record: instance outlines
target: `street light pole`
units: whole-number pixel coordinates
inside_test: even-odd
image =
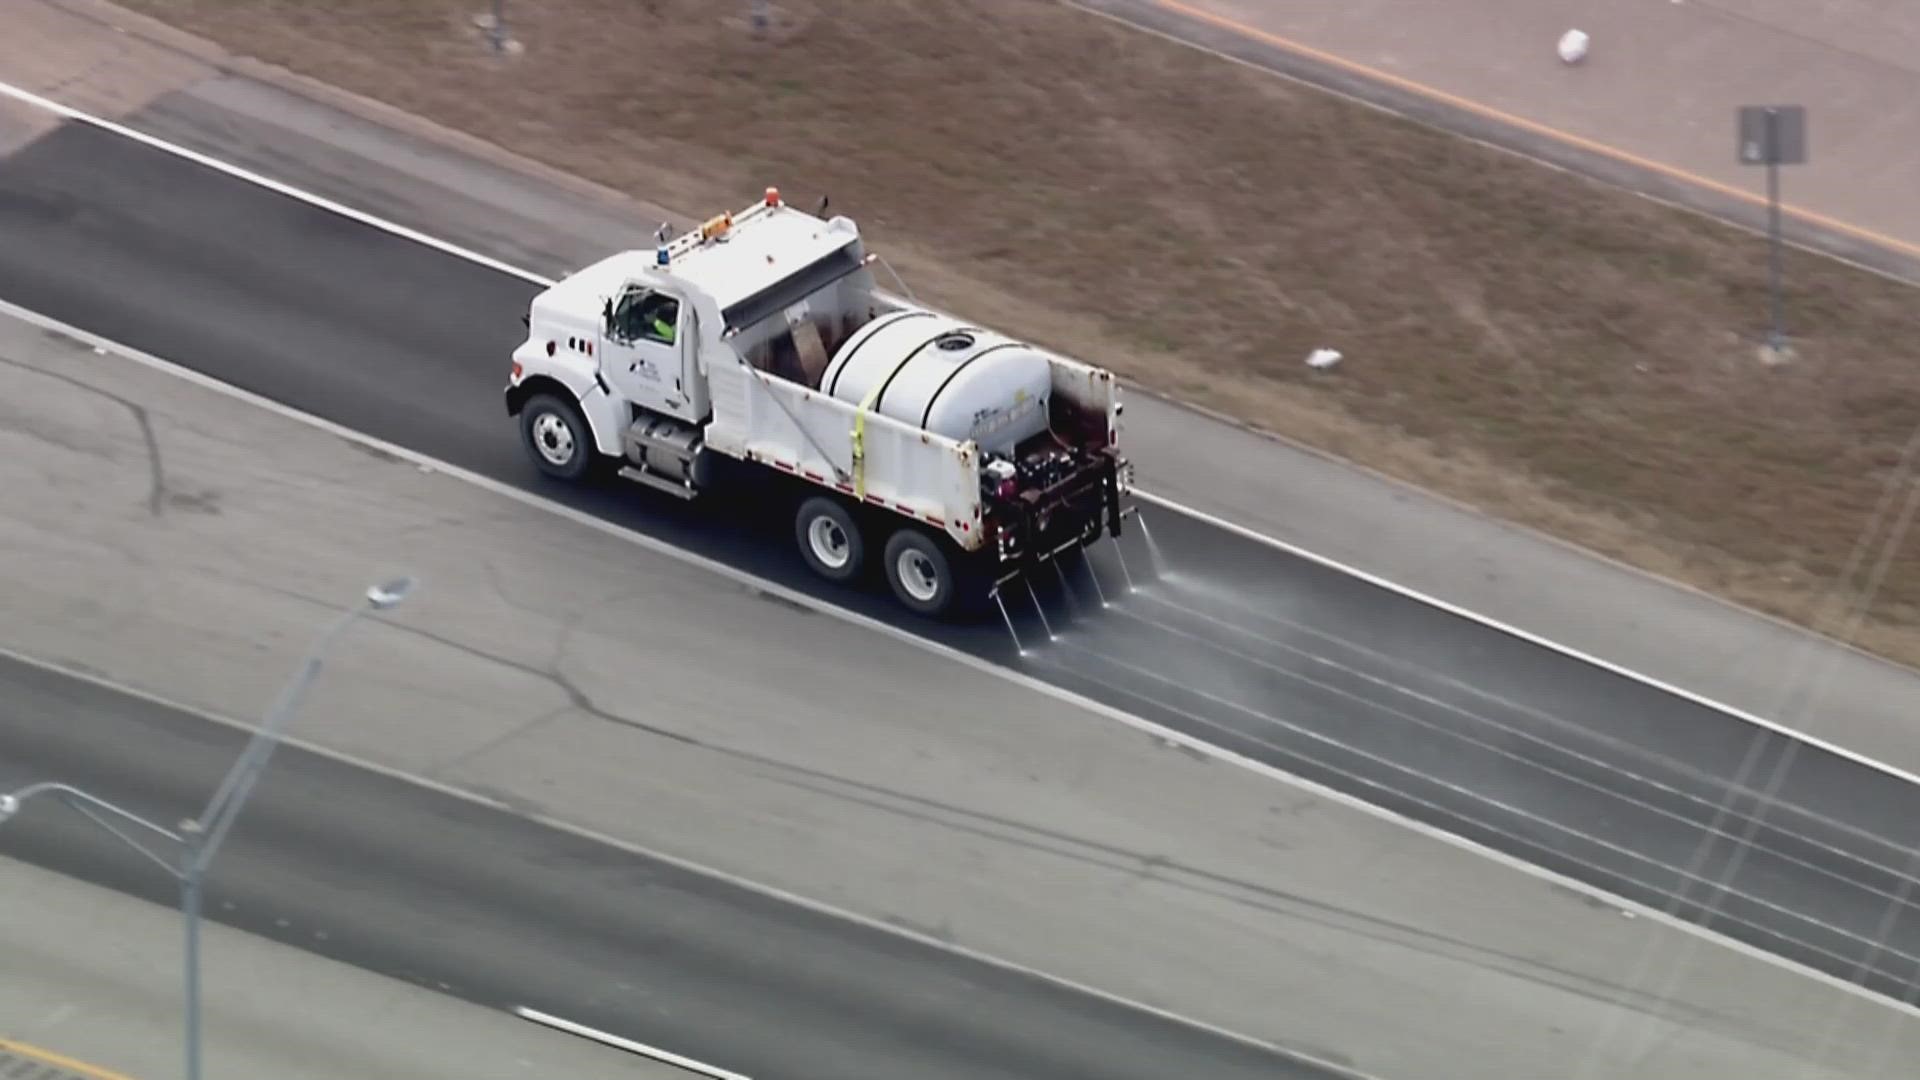
[[[268,714],[222,780],[199,817],[183,821],[177,834],[132,812],[69,785],[53,782],[34,783],[11,793],[0,793],[0,825],[16,814],[26,801],[41,794],[52,794],[172,874],[180,882],[185,938],[185,1051],[187,1080],[201,1080],[201,1027],[200,924],[204,876],[291,717],[320,670],[324,657],[338,635],[364,614],[395,608],[414,589],[415,581],[408,576],[367,589],[364,602],[345,612],[322,633],[303,661],[298,673],[285,685]],[[157,854],[101,815],[101,811],[175,843],[174,860]]]

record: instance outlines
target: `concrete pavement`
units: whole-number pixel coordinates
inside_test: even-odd
[[[1130,402],[1127,434],[1144,487],[1490,617],[1913,771],[1920,771],[1920,741],[1913,737],[1908,703],[1920,698],[1920,676],[1786,626],[1441,501],[1353,467],[1137,394]],[[679,212],[585,183],[396,111],[198,45],[186,54],[230,73],[199,82],[137,115],[137,126],[538,272],[557,275],[604,251],[609,243],[641,243],[663,217],[683,224],[712,210],[703,204]],[[93,0],[61,0],[52,6],[103,15],[122,28],[122,67],[164,69],[181,50],[172,31]],[[54,30],[10,39],[20,51],[59,51],[104,31],[98,21],[66,15]],[[0,74],[25,69],[0,45]]]
[[[1446,614],[1179,514],[1156,513],[1151,546],[1134,535],[1091,552],[1088,566],[1038,583],[1037,597],[1054,611],[1047,626],[1017,601],[1010,614],[1030,652],[1019,658],[998,619],[963,628],[907,620],[882,591],[829,587],[794,558],[788,521],[726,500],[663,507],[634,488],[540,484],[502,415],[498,370],[465,361],[509,349],[533,286],[86,126],[53,134],[0,165],[0,292],[106,336],[177,358],[193,369],[650,537],[1051,683],[1650,905],[1706,921],[1740,939],[1899,996],[1920,962],[1920,938],[1883,927],[1888,898],[1904,908],[1919,787]],[[1143,588],[1110,611],[1091,611],[1096,573],[1115,591],[1131,580]],[[418,312],[464,310],[458,325],[428,326]],[[1764,813],[1747,808],[1765,786]]]
[[[210,922],[203,928],[204,1068],[207,1080],[341,1080],[348,1077],[420,1080],[553,1080],[557,1077],[688,1080],[684,1071],[451,998],[447,995]],[[0,1075],[51,1080],[164,1080],[182,1075],[182,925],[178,911],[0,856]],[[49,1072],[35,1073],[25,1062],[38,1061]]]
[[[1249,945],[1246,932],[1216,935],[1222,919],[1238,924],[1233,901],[1220,900],[1224,912],[1182,919],[1118,909],[1140,898],[1128,894],[1130,874],[1085,867],[1086,880],[1064,873],[1054,860],[1067,856],[1029,850],[991,828],[995,838],[971,854],[956,838],[934,843],[940,832],[968,827],[972,814],[993,814],[1006,805],[1036,806],[1041,822],[1061,814],[1103,823],[1093,832],[1144,858],[1159,849],[1215,851],[1223,865],[1261,865],[1258,800],[1267,787],[1234,788],[1238,797],[1205,780],[1170,783],[1158,766],[1121,777],[1088,760],[1086,747],[1069,739],[1040,752],[999,726],[983,729],[971,709],[965,715],[922,716],[915,695],[901,695],[900,714],[913,724],[913,737],[893,731],[879,742],[908,738],[908,758],[867,761],[876,739],[848,738],[806,752],[836,764],[856,761],[863,774],[890,780],[901,759],[916,782],[938,772],[935,808],[919,790],[878,799],[886,808],[861,814],[846,799],[793,790],[772,799],[766,769],[672,777],[668,764],[594,729],[603,718],[560,716],[550,737],[512,739],[513,718],[528,705],[580,702],[603,710],[610,694],[618,709],[648,690],[641,672],[608,676],[606,663],[584,665],[587,678],[611,678],[583,692],[550,672],[578,679],[579,667],[549,668],[553,635],[578,608],[600,608],[604,597],[592,582],[640,573],[626,551],[555,538],[550,526],[482,539],[504,545],[507,584],[498,600],[488,593],[490,575],[466,572],[459,611],[441,614],[434,630],[456,629],[444,652],[418,644],[371,684],[335,685],[331,711],[319,714],[336,736],[408,760],[481,749],[487,732],[508,736],[501,754],[475,753],[481,780],[518,798],[572,803],[582,815],[863,902],[973,941],[1012,943],[1011,952],[1061,962],[1067,969],[1145,988],[1164,1000],[1334,1042],[1379,1040],[1378,1015],[1398,1001],[1395,1021],[1417,1028],[1406,1043],[1370,1046],[1377,1061],[1431,1053],[1473,1069],[1472,1075],[1537,1076],[1565,1061],[1564,1048],[1516,1041],[1516,1031],[1566,1030],[1558,1012],[1583,1015],[1574,1027],[1588,1037],[1644,1031],[1648,1044],[1662,1048],[1647,1058],[1638,1046],[1621,1046],[1596,1075],[1645,1075],[1640,1069],[1666,1067],[1673,1076],[1702,1061],[1700,1076],[1736,1074],[1744,1069],[1766,1075],[1794,1074],[1768,1053],[1810,1052],[1805,1047],[1755,1050],[1745,1040],[1773,1048],[1795,1036],[1781,1033],[1805,1003],[1772,1006],[1742,996],[1762,993],[1748,974],[1704,970],[1696,954],[1669,942],[1627,940],[1647,951],[1631,959],[1602,925],[1621,926],[1617,918],[1580,918],[1577,901],[1541,899],[1541,911],[1528,907],[1537,894],[1465,856],[1449,875],[1431,868],[1423,844],[1386,845],[1343,831],[1332,843],[1285,833],[1278,840],[1292,849],[1303,841],[1324,863],[1322,885],[1313,885],[1308,853],[1271,868],[1273,889],[1308,882],[1304,897],[1325,896],[1345,917],[1384,904],[1410,914],[1422,938],[1460,918],[1478,926],[1460,939],[1499,953],[1509,945],[1534,965],[1539,957],[1578,953],[1580,958],[1552,962],[1557,969],[1611,980],[1615,991],[1656,950],[1692,972],[1678,993],[1681,1001],[1732,993],[1746,1002],[1729,1010],[1747,1019],[1728,1050],[1711,1024],[1705,1033],[1693,1026],[1697,1014],[1674,1005],[1655,1007],[1656,1026],[1636,1014],[1623,1029],[1586,993],[1540,992],[1528,975],[1477,970],[1489,961],[1462,959],[1461,953],[1412,961],[1402,944],[1368,944],[1366,961],[1333,960],[1352,930],[1315,930],[1324,943],[1273,944],[1271,920],[1294,921],[1298,915],[1269,914],[1250,918],[1261,944]],[[238,450],[249,424],[232,417],[201,425],[193,438],[245,459],[229,462],[218,486],[183,490],[188,498],[172,507],[190,507],[208,490],[243,493],[247,507],[235,532],[163,532],[181,525],[175,514],[163,527],[144,519],[152,490],[136,427],[125,427],[111,459],[130,472],[66,471],[56,464],[25,488],[52,499],[34,511],[82,516],[34,520],[44,532],[21,572],[37,598],[17,609],[16,642],[150,684],[223,700],[234,712],[249,712],[263,701],[302,645],[318,600],[351,595],[381,561],[369,538],[405,535],[409,551],[432,551],[456,569],[464,564],[444,549],[473,541],[476,522],[489,531],[503,519],[483,509],[433,509],[434,501],[416,489],[374,481],[388,502],[369,520],[362,476],[328,453],[302,454],[288,448],[295,460],[322,473],[289,482],[286,463],[266,467]],[[244,120],[225,130],[196,132],[207,143],[252,144],[243,150],[348,196],[388,201],[430,226],[442,217],[451,234],[499,249],[529,251],[574,243],[580,250],[599,250],[609,235],[642,235],[647,213],[618,203],[599,219],[570,200],[443,152],[422,153],[417,142],[316,120],[325,116],[297,100],[233,82],[202,85],[197,93],[252,101],[268,119],[306,118],[309,146],[331,154],[350,147],[333,165],[316,158],[282,157],[294,143],[258,139]],[[1317,503],[1285,501],[1281,510],[1264,512],[1305,533],[1325,531],[1338,552],[1392,561],[1393,542],[1412,567],[1412,576],[1458,594],[1485,589],[1482,579],[1412,549],[1413,538],[1429,540],[1433,508],[1389,486],[1368,487],[1348,471],[1328,466],[1323,514],[1307,513]],[[1719,664],[1703,664],[1647,628],[1658,621],[1653,615],[1622,625],[1607,610],[1658,612],[1670,615],[1659,590],[1634,594],[1635,579],[1603,566],[1593,569],[1593,590],[1568,600],[1568,628],[1615,647],[1637,641],[1660,665],[1733,685],[1737,693],[1766,696]],[[685,661],[669,635],[646,627],[644,601],[674,602],[653,584],[621,602],[638,607],[598,611],[581,642],[605,659],[647,654],[665,647],[669,668]],[[712,640],[731,640],[744,628],[820,645],[819,626],[760,617],[773,607],[749,598],[728,601]],[[690,834],[637,814],[630,799],[611,794],[635,785],[670,806],[706,807],[717,788],[760,804],[749,808],[725,805],[713,821],[696,812],[672,818],[698,823]],[[1269,987],[1273,972],[1332,966],[1334,979],[1278,1011],[1258,996],[1231,1001],[1235,992]],[[730,710],[765,717],[751,687],[724,685],[725,701],[700,699],[714,717],[701,719],[745,735],[765,734]],[[1438,528],[1489,558],[1535,542],[1503,535],[1462,514],[1458,532],[1446,520]],[[1022,881],[1055,899],[1082,888],[1100,901],[1070,917],[1032,914],[1050,905],[1010,896]],[[887,865],[884,850],[942,850],[970,872],[946,874]],[[903,663],[895,653],[854,637],[832,645],[856,670],[873,664],[884,671]],[[783,737],[798,740],[847,720],[830,708],[782,722]],[[457,728],[417,718],[411,723],[380,723],[396,711],[396,689],[412,711],[455,710],[469,719]],[[1457,999],[1460,986],[1500,986],[1494,1005],[1436,1011],[1432,999]],[[1861,705],[1897,720],[1903,697],[1861,691]],[[1035,711],[1051,707],[1026,703],[1013,724],[1025,736],[1052,729]],[[1506,582],[1521,620],[1533,618],[1526,608],[1540,603],[1526,580]],[[1883,1039],[1863,1036],[1858,1075],[1873,1075],[1872,1054],[1889,1049]],[[743,812],[770,824],[772,836],[722,827]],[[770,664],[805,672],[804,656],[794,650],[769,649]],[[852,868],[844,881],[823,873],[810,878],[802,852],[827,866]],[[1362,502],[1386,524],[1360,527],[1344,507]],[[256,642],[235,625],[257,617],[276,629]],[[165,382],[141,383],[137,402],[155,409]],[[230,623],[201,608],[211,597],[235,605]],[[554,551],[580,558],[579,578],[554,567]],[[1170,428],[1164,437],[1173,450],[1159,461],[1181,463],[1179,445],[1189,440]],[[397,198],[380,186],[398,173],[416,178]],[[1040,778],[1014,783],[1016,765],[1038,759]],[[1274,505],[1270,487],[1243,485],[1243,498]],[[190,575],[179,585],[139,570],[167,567]],[[466,196],[450,195],[433,177],[463,177]],[[488,658],[485,645],[508,642],[507,666]],[[989,861],[1012,881],[982,881],[981,860]],[[189,122],[193,112],[149,113],[144,119]],[[1537,547],[1542,565],[1566,558],[1548,544]],[[1777,653],[1754,660],[1757,670],[1778,673]],[[983,792],[974,768],[1004,776]],[[1249,459],[1249,476],[1273,476],[1271,465]],[[1243,830],[1223,839],[1209,834],[1226,821]],[[121,406],[103,399],[88,408],[119,416]],[[84,349],[54,363],[91,364]],[[1230,504],[1235,497],[1221,491],[1194,494]],[[138,378],[115,372],[109,383],[115,388]],[[1147,409],[1136,400],[1132,418],[1137,430]],[[1014,836],[1035,826],[1034,819],[1020,818]],[[233,496],[219,503],[225,515],[236,514]],[[1239,810],[1214,800],[1252,799]],[[182,641],[182,632],[206,634],[201,643]],[[697,755],[663,754],[682,766]],[[324,439],[298,444],[302,451],[328,445]],[[1633,610],[1632,596],[1657,598]],[[831,687],[820,687],[814,697],[831,701]],[[1375,865],[1380,875],[1369,876],[1355,865]],[[169,555],[147,545],[158,535]],[[679,599],[712,610],[712,600]],[[620,232],[596,229],[596,222],[611,222]],[[306,508],[296,496],[304,493],[317,501]],[[206,668],[196,666],[210,655],[221,657]],[[944,798],[949,791],[965,796],[957,804]],[[1219,438],[1240,438],[1224,429],[1213,430]],[[1170,467],[1165,483],[1182,482]],[[431,565],[445,589],[441,564]]]
[[[1920,1048],[1915,1018],[1552,885],[1277,781],[1187,755],[1102,718],[858,627],[789,606],[678,562],[36,328],[0,319],[0,486],[15,494],[0,519],[1,645],[233,717],[258,716],[332,607],[397,569],[420,573],[424,590],[389,620],[363,626],[340,645],[295,728],[315,742],[897,925],[1389,1077],[1532,1080],[1577,1059],[1595,1080],[1657,1074],[1672,1080],[1754,1074],[1871,1077]]]
[[[494,1009],[508,1026],[510,1013],[526,1007],[732,1073],[767,1080],[1163,1080],[1358,1080],[1329,1069],[867,927],[859,926],[491,807],[292,747],[281,748],[208,879],[207,906],[236,927]],[[245,732],[38,668],[0,658],[0,739],[16,768],[65,778],[78,787],[162,821],[197,804],[243,747]],[[173,894],[172,885],[88,821],[36,801],[0,834],[0,852],[157,902]]]

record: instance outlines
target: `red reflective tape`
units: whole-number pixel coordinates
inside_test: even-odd
[[[803,471],[803,475],[807,478],[814,481],[824,483],[826,479],[825,475],[810,471]]]
[[[937,516],[930,514],[923,514],[922,518],[928,522],[937,526],[944,527],[945,523],[943,519]]]
[[[784,461],[777,459],[770,459],[773,465],[786,471],[792,472],[796,471],[794,466]]]
[[[835,485],[840,491],[851,493],[855,490],[852,485],[842,482]]]

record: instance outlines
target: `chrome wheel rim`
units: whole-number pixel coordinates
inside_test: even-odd
[[[537,417],[532,425],[535,445],[544,459],[552,465],[563,466],[570,462],[575,452],[573,433],[569,425],[558,414],[547,412]]]
[[[938,593],[939,578],[931,560],[924,553],[909,550],[901,553],[896,562],[897,576],[904,590],[915,600],[922,603],[931,602]]]
[[[815,556],[821,563],[834,570],[844,569],[852,558],[851,544],[846,533],[837,522],[826,516],[815,516],[809,524],[807,533],[810,546]]]

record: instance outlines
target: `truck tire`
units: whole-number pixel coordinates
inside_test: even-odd
[[[978,589],[973,563],[957,557],[940,539],[917,527],[907,526],[894,532],[884,548],[885,577],[896,598],[908,609],[922,616],[939,618],[962,613],[972,609]]]
[[[814,572],[829,581],[845,584],[857,577],[864,568],[864,538],[855,517],[840,500],[818,495],[806,498],[799,507],[795,519],[795,535],[803,557]]]
[[[577,408],[555,395],[542,393],[534,396],[526,402],[519,418],[523,444],[536,466],[547,475],[569,481],[580,480],[592,468],[598,455],[590,430]]]

